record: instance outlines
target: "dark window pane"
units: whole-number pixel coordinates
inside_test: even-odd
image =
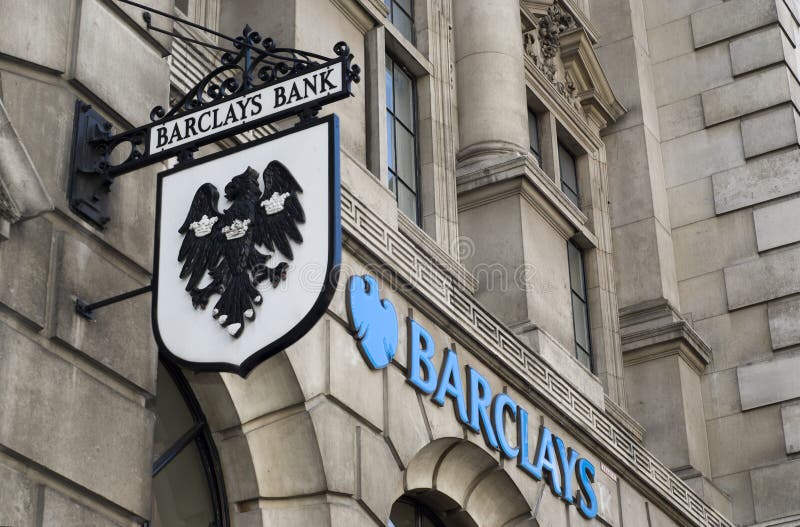
[[[573,190],[562,184],[562,190],[571,202],[572,201],[575,205],[579,205],[579,197]]]
[[[579,248],[570,241],[567,242],[568,261],[570,278],[571,302],[576,349],[576,357],[591,369],[591,348],[590,329],[588,311],[588,298],[585,283],[585,270],[583,254]]]
[[[417,224],[417,195],[403,183],[399,181],[398,186],[398,203],[401,210],[405,214]]]
[[[153,479],[153,518],[152,527],[184,527],[207,526],[214,521],[212,505],[204,468],[199,450],[193,441]]]
[[[574,156],[559,143],[558,148],[561,182],[562,189],[575,204],[579,204],[579,193],[575,161]]]
[[[175,7],[184,14],[188,14],[189,0],[175,0]]]
[[[173,445],[177,439],[194,426],[195,422],[178,388],[167,371],[159,361],[157,377],[157,396],[155,400],[155,410],[156,418],[154,439],[153,460],[157,458]]]
[[[414,97],[413,82],[411,78],[396,65],[394,71],[395,114],[410,130],[414,131]]]
[[[399,124],[396,124],[396,146],[397,168],[397,174],[412,190],[416,190],[416,173],[415,150],[414,137],[406,128]]]
[[[583,268],[583,259],[580,250],[572,243],[568,243],[568,256],[570,280],[572,291],[578,294],[584,300],[585,298]]]
[[[572,155],[563,145],[559,144],[558,149],[560,166],[561,180],[574,190],[577,190],[577,183],[576,178],[574,157]]]
[[[413,0],[384,0],[385,5],[389,8],[388,18],[404,37],[412,43],[415,43],[415,35],[413,19]]]
[[[387,150],[388,166],[390,170],[396,170],[396,164],[394,128],[394,119],[391,113],[387,112],[386,118],[387,126]]]
[[[395,0],[395,5],[401,7],[407,14],[411,14],[412,10],[412,0]]]
[[[577,358],[587,369],[591,370],[592,368],[591,359],[591,355],[584,350],[579,349],[577,353]]]
[[[573,294],[572,297],[572,305],[574,322],[574,326],[576,342],[581,348],[588,349],[589,345],[588,320],[586,310],[586,305],[578,296]]]
[[[410,17],[399,9],[395,8],[394,10],[392,22],[402,35],[410,42],[414,42],[414,34],[413,23]]]
[[[540,160],[540,143],[538,121],[536,114],[529,110],[528,115],[529,136],[530,148],[538,160]]]
[[[416,527],[415,516],[415,508],[413,505],[403,502],[398,501],[393,506],[390,515],[390,523],[394,525],[394,527]]]

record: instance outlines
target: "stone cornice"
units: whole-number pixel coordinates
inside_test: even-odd
[[[362,203],[348,187],[342,186],[342,224],[350,243],[364,248],[358,253],[372,258],[386,266],[404,282],[412,286],[407,293],[419,301],[421,306],[430,306],[427,315],[451,326],[452,337],[462,340],[491,367],[503,372],[509,383],[536,399],[542,410],[567,428],[592,449],[613,469],[624,476],[628,482],[658,504],[683,525],[694,525],[700,527],[734,527],[731,523],[694,493],[681,479],[643,447],[637,437],[587,398],[541,357],[522,342],[520,338],[478,303],[472,295],[457,285],[453,277],[424,254],[414,248],[413,244]]]
[[[612,90],[609,82],[592,47],[589,35],[584,28],[576,28],[563,33],[560,38],[561,48],[561,57],[565,68],[575,84],[576,96],[584,108],[589,107],[603,117],[607,123],[615,121],[625,113],[625,109],[616,98]]]
[[[520,195],[536,210],[566,239],[571,238],[576,232],[580,233],[585,245],[597,247],[597,238],[587,227],[588,217],[566,197],[556,185],[534,162],[530,155],[507,157],[492,165],[467,166],[460,168],[457,183],[459,212],[512,195]]]
[[[637,364],[664,357],[678,355],[700,375],[711,360],[711,349],[694,330],[672,307],[666,300],[660,299],[626,307],[620,310],[620,330],[623,358],[625,366]]]
[[[711,360],[710,349],[687,323],[681,320],[662,326],[621,335],[623,358],[625,366],[633,365],[668,356],[679,355],[700,375]]]

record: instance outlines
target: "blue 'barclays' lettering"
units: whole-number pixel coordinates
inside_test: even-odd
[[[490,447],[501,452],[508,459],[516,459],[519,468],[537,480],[545,480],[554,495],[573,505],[577,500],[579,512],[589,520],[597,515],[598,502],[592,485],[595,472],[592,464],[572,448],[567,448],[561,438],[552,434],[548,426],[540,426],[538,439],[532,461],[528,435],[528,412],[520,406],[506,393],[499,393],[493,397],[488,381],[474,368],[466,366],[467,386],[466,394],[461,378],[458,357],[454,350],[447,348],[439,373],[434,364],[435,347],[432,336],[415,320],[407,318],[409,340],[407,382],[424,394],[432,394],[432,402],[443,407],[447,396],[452,400],[457,419],[476,433],[481,433]],[[505,425],[505,416],[517,424],[517,446],[510,445]],[[574,491],[573,478],[578,480],[579,493]]]
[[[533,452],[529,440],[529,413],[506,393],[499,393],[493,396],[489,383],[476,369],[466,366],[466,386],[463,382],[457,352],[447,347],[439,372],[433,361],[436,350],[433,338],[419,323],[409,317],[407,321],[408,345],[406,382],[420,392],[431,396],[431,400],[439,406],[445,406],[447,398],[451,399],[457,420],[474,432],[482,434],[487,444],[508,459],[515,459],[518,467],[536,480],[546,481],[552,493],[569,504],[575,505],[581,515],[590,520],[598,515],[598,500],[593,488],[595,469],[592,463],[570,448],[546,426],[540,425],[537,443]],[[380,300],[377,291],[377,282],[373,277],[354,277],[350,279],[347,291],[348,318],[362,353],[373,370],[387,367],[393,357],[397,339],[397,322],[394,307],[388,299]],[[516,446],[511,445],[506,427],[506,420],[512,424],[516,423]]]

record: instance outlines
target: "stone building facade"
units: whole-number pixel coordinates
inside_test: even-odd
[[[110,221],[101,230],[75,213],[67,200],[76,98],[85,101],[122,131],[148,122],[151,108],[176,100],[217,64],[220,52],[187,40],[223,46],[225,40],[155,15],[152,22],[185,38],[148,31],[139,8],[116,0],[0,0],[0,526],[124,526],[421,525],[454,526],[788,526],[800,523],[800,185],[797,40],[800,4],[791,0],[141,0],[145,4],[234,37],[247,24],[285,46],[327,54],[343,39],[364,71],[352,98],[325,107],[339,116],[341,131],[342,278],[328,311],[305,337],[242,378],[233,374],[184,371],[160,356],[151,331],[149,295],[101,308],[92,322],[75,314],[76,298],[92,301],[148,285],[152,276],[156,174],[175,162],[159,164],[119,177],[111,185]],[[455,396],[437,403],[410,384],[415,343],[404,330],[390,367],[372,371],[361,357],[349,326],[344,284],[355,275],[375,276],[381,294],[395,305],[401,330],[412,320],[435,342],[434,369],[456,355],[462,384],[479,372],[490,391],[515,402],[515,411],[500,414],[508,449],[520,450],[523,406],[531,447],[551,433],[559,460],[576,453],[595,469],[590,490],[577,474],[553,466],[544,478],[460,420]],[[200,149],[197,158],[296,124],[289,119]]]

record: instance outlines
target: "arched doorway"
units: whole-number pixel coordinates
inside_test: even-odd
[[[433,509],[426,505],[421,501],[410,496],[403,496],[394,503],[391,512],[388,527],[448,527],[445,522]]]
[[[228,510],[223,479],[218,457],[205,416],[179,367],[164,359],[159,362],[155,403],[156,418],[153,450],[152,517],[149,527],[229,527]]]
[[[524,479],[517,480],[498,462],[497,458],[476,444],[460,438],[439,438],[419,450],[407,467],[405,475],[405,494],[394,505],[409,500],[426,508],[440,523],[442,527],[475,527],[487,525],[531,527],[538,525],[532,515],[537,494],[538,483]],[[523,491],[519,484],[531,486]],[[424,527],[441,527],[434,523]]]

